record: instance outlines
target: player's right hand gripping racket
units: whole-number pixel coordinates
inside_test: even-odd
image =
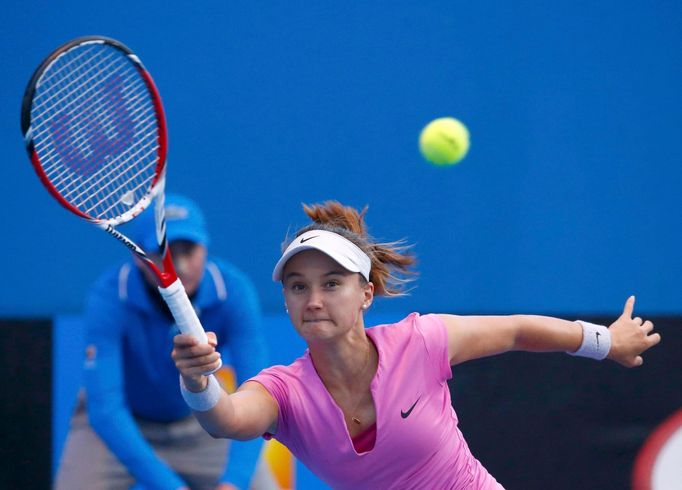
[[[118,239],[144,262],[156,277],[160,292],[167,303],[181,332],[193,335],[203,343],[207,343],[207,337],[176,273],[166,238],[164,207],[165,166],[167,147],[166,123],[161,101],[153,80],[136,55],[127,47],[113,39],[91,36],[76,39],[57,48],[37,68],[26,89],[22,103],[21,126],[30,160],[41,181],[53,197],[68,210],[89,221]],[[133,219],[153,202],[154,206],[158,249],[163,261],[158,265],[134,242],[114,228]]]

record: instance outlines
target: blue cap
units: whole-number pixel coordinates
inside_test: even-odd
[[[208,246],[209,238],[204,215],[198,205],[187,197],[170,193],[165,195],[165,213],[167,240],[171,242],[178,240],[186,240],[203,245]],[[157,245],[155,231],[153,204],[133,221],[136,228],[135,236],[139,245],[146,251],[156,250]]]

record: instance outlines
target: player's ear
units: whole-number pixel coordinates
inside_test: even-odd
[[[366,282],[363,287],[363,309],[368,309],[371,304],[373,300],[374,292],[374,284],[371,282]]]

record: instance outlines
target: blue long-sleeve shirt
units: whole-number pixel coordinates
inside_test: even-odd
[[[85,315],[88,355],[85,366],[85,385],[88,401],[88,414],[93,428],[138,482],[149,488],[177,488],[185,484],[166,463],[158,458],[137,427],[134,416],[152,421],[167,422],[178,420],[192,414],[179,393],[178,372],[170,356],[173,337],[179,332],[157,293],[147,286],[140,270],[130,261],[105,273],[95,284],[88,298]],[[253,285],[245,275],[228,263],[209,258],[204,276],[192,302],[205,329],[216,333],[221,354],[229,357],[239,383],[257,374],[268,363],[259,304]],[[232,441],[227,468],[219,481],[232,483],[241,488],[247,488],[263,443],[257,439],[245,442]]]

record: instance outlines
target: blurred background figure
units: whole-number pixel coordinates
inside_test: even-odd
[[[86,340],[84,385],[73,417],[56,480],[56,489],[64,490],[107,488],[191,489],[276,488],[266,466],[259,463],[262,441],[230,442],[213,439],[199,425],[182,399],[178,386],[178,375],[170,356],[173,337],[178,331],[171,314],[141,262],[134,258],[105,272],[96,282],[88,296],[85,315]],[[187,197],[169,194],[166,199],[167,236],[177,272],[204,327],[219,334],[218,350],[233,370],[222,368],[220,378],[229,386],[231,379],[246,380],[267,365],[266,346],[262,330],[260,306],[254,286],[246,275],[231,264],[208,255],[209,236],[201,209]],[[146,250],[155,250],[153,211],[147,211],[136,220],[134,235]]]

